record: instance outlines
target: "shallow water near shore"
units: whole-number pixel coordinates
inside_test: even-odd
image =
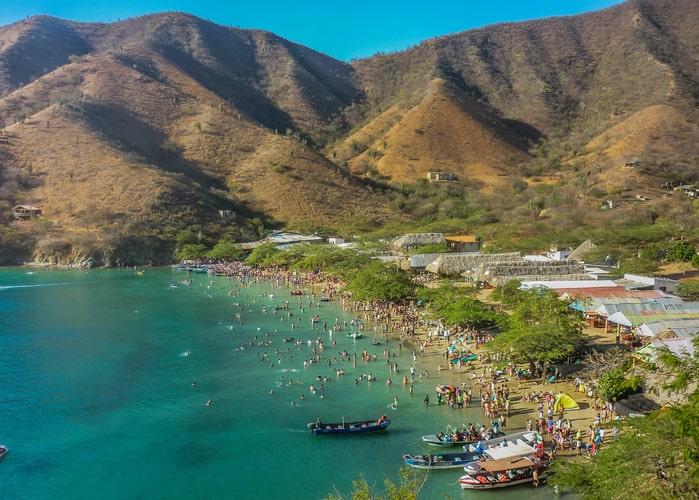
[[[141,275],[127,270],[95,271],[56,271],[0,268],[0,442],[11,449],[0,465],[0,497],[11,499],[235,498],[240,499],[266,498],[315,499],[337,492],[348,495],[354,481],[363,477],[381,490],[386,477],[397,483],[404,453],[426,452],[419,438],[453,425],[483,420],[477,404],[461,411],[422,403],[427,393],[434,403],[435,377],[415,377],[413,397],[401,381],[412,363],[411,349],[395,340],[371,346],[372,330],[361,339],[348,339],[349,326],[330,335],[321,325],[352,320],[353,314],[334,301],[308,306],[309,295],[297,297],[269,282],[241,287],[237,280],[193,274],[168,268],[148,269]],[[393,422],[386,432],[359,436],[312,436],[306,425],[320,416],[325,421],[377,419],[384,412]],[[494,494],[463,491],[457,485],[460,470],[430,474],[419,498],[477,498]],[[497,498],[550,498],[551,489],[519,487],[497,491]],[[319,363],[304,366],[319,335],[326,346]],[[359,357],[357,368],[339,354],[344,350]],[[377,354],[377,361],[362,362],[362,350]],[[194,284],[171,287],[171,283],[190,278]],[[378,381],[354,380],[371,372]],[[399,373],[391,373],[388,363],[398,363]],[[291,335],[303,343],[283,341]],[[384,348],[396,353],[386,360]],[[336,369],[343,368],[346,375],[337,377]],[[321,323],[309,321],[318,313]]]

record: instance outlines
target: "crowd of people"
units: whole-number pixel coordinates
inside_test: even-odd
[[[577,454],[596,453],[608,437],[604,427],[614,415],[611,409],[595,398],[591,406],[599,411],[588,427],[579,419],[572,419],[564,411],[554,415],[553,406],[556,394],[542,385],[530,386],[531,377],[527,370],[487,354],[481,347],[494,337],[492,333],[463,327],[445,325],[442,321],[424,318],[417,303],[406,300],[398,302],[353,300],[337,279],[319,272],[299,273],[280,268],[257,268],[234,262],[215,265],[215,272],[237,280],[241,286],[266,282],[296,290],[305,290],[298,296],[298,316],[293,319],[292,304],[285,304],[293,329],[295,319],[299,322],[306,309],[320,304],[320,299],[336,301],[354,317],[351,321],[337,319],[329,323],[311,314],[312,326],[321,331],[350,329],[364,332],[373,328],[374,344],[394,338],[398,340],[397,349],[401,353],[404,344],[412,350],[412,364],[409,374],[399,374],[398,365],[390,350],[384,348],[383,353],[363,350],[358,361],[356,354],[324,359],[328,365],[333,365],[338,377],[344,374],[344,368],[334,364],[350,363],[356,368],[358,362],[369,363],[384,362],[389,369],[386,384],[390,385],[394,376],[402,377],[404,386],[410,385],[410,395],[414,394],[415,377],[430,377],[426,366],[435,355],[445,358],[437,370],[452,383],[436,385],[436,405],[446,405],[455,410],[467,408],[479,402],[485,420],[500,432],[507,429],[512,406],[518,405],[518,420],[511,427],[525,427],[539,432],[547,438],[552,452],[571,451]],[[314,357],[303,362],[305,367],[320,361],[324,347],[320,336],[316,341]],[[376,377],[371,374],[357,377],[355,384],[375,381]],[[480,353],[463,363],[464,354]],[[427,394],[424,401],[429,407],[430,399]],[[392,404],[394,408],[398,405],[397,396]],[[322,393],[324,386],[321,382],[318,389]],[[284,354],[276,362],[283,363]],[[294,384],[293,379],[283,383]],[[513,382],[518,389],[512,389]]]

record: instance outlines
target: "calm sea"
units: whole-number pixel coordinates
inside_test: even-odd
[[[313,499],[352,491],[352,482],[363,477],[381,490],[385,477],[398,482],[402,454],[425,451],[420,435],[438,432],[448,424],[479,422],[480,412],[476,406],[462,411],[422,404],[426,393],[434,400],[435,378],[416,377],[413,398],[401,381],[413,361],[408,347],[399,352],[397,341],[372,347],[367,339],[348,340],[349,327],[333,334],[323,331],[322,324],[353,319],[336,303],[308,304],[309,296],[296,297],[270,283],[242,287],[238,281],[165,269],[148,269],[140,276],[133,271],[32,271],[20,269],[0,269],[0,442],[11,449],[0,465],[0,499],[113,499],[270,498]],[[394,421],[386,433],[351,437],[313,436],[305,426],[318,417],[331,421],[377,418],[384,412]],[[431,474],[421,493],[421,499],[495,497],[489,492],[462,492],[457,483],[459,470]],[[550,490],[523,487],[496,492],[497,498],[549,498]],[[311,345],[319,335],[326,346],[320,362],[304,368],[304,361],[312,358]],[[391,373],[383,349],[396,353],[388,361],[398,364],[399,374]],[[342,350],[358,354],[358,365],[342,360]],[[377,361],[361,362],[363,349],[377,354]],[[365,373],[379,378],[376,382],[354,381]],[[172,282],[193,278],[190,286],[171,287]],[[289,336],[303,340],[302,344],[283,342]],[[309,318],[320,314],[322,322],[313,325]],[[337,378],[336,369],[343,368],[346,374]],[[389,407],[397,396],[398,406]]]

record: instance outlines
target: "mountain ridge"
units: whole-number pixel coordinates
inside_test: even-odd
[[[177,235],[194,229],[212,244],[221,238],[239,241],[259,237],[260,230],[279,227],[350,234],[390,225],[444,217],[440,197],[463,196],[461,214],[495,210],[487,221],[510,220],[523,226],[532,213],[546,215],[552,224],[560,223],[552,211],[565,191],[574,210],[593,210],[601,196],[624,198],[634,196],[623,175],[607,175],[632,158],[641,164],[634,186],[669,204],[660,186],[695,182],[699,81],[699,37],[692,28],[699,19],[699,7],[690,0],[630,0],[620,5],[584,15],[494,25],[431,39],[406,50],[345,63],[265,31],[224,27],[185,13],[167,12],[111,23],[81,23],[40,15],[0,28],[0,116],[4,119],[0,145],[0,201],[3,225],[11,229],[1,261],[33,254],[44,260],[64,260],[89,255],[104,263],[169,260],[180,245]],[[446,195],[407,202],[405,186],[423,182],[432,170],[455,173],[456,182],[442,185]],[[20,203],[41,205],[41,224],[13,223],[9,208]],[[147,242],[136,254],[125,249],[136,238]],[[590,180],[581,186],[581,170]],[[480,224],[465,218],[464,227]]]

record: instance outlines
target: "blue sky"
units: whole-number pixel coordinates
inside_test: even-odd
[[[151,13],[167,11],[183,11],[223,25],[266,30],[339,59],[346,60],[371,56],[379,52],[392,52],[402,50],[429,38],[497,23],[576,14],[597,10],[621,3],[622,0],[478,0],[403,1],[359,0],[344,2],[337,0],[263,0],[242,2],[234,0],[213,1],[201,0],[114,0],[110,2],[99,0],[4,0],[0,10],[0,25],[7,25],[36,14],[46,14],[75,21],[112,22]]]

